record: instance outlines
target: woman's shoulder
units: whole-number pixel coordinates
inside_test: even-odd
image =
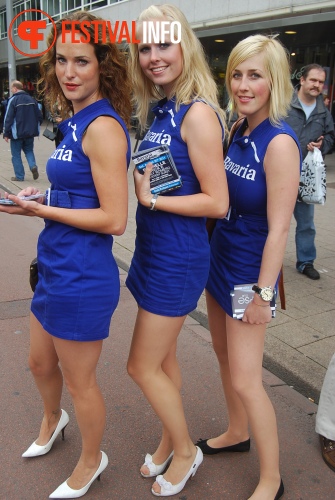
[[[286,129],[286,126],[280,129],[277,134],[275,134],[269,142],[267,150],[267,155],[270,155],[274,157],[280,156],[283,152],[287,150],[294,151],[295,149],[299,149],[299,144],[294,132],[290,133],[290,130]]]
[[[193,120],[197,120],[199,124],[203,127],[204,125],[203,121],[210,122],[215,119],[215,123],[217,123],[217,119],[218,115],[217,111],[211,105],[206,102],[202,100],[197,100],[190,103],[186,117],[188,117],[189,121]]]

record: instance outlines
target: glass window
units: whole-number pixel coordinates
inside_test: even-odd
[[[62,0],[61,3],[62,14],[63,13],[70,12],[70,11],[82,9],[82,1],[80,0]]]
[[[116,2],[108,2],[108,0],[84,0],[84,4],[86,9],[87,7],[91,9],[107,6],[108,4],[109,3],[114,3]]]
[[[5,8],[0,11],[0,39],[2,39],[7,38],[7,21],[6,12]]]

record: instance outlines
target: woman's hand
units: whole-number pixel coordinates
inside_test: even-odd
[[[28,201],[20,199],[23,196],[29,196],[33,194],[39,194],[39,191],[35,188],[26,188],[18,193],[18,195],[9,194],[5,192],[5,198],[14,201],[15,205],[0,205],[0,212],[16,215],[34,216],[38,215],[39,204],[40,205],[44,203],[44,197],[41,193],[41,198],[37,200],[32,200]]]
[[[248,304],[243,316],[242,321],[246,323],[259,325],[261,324],[265,324],[270,322],[272,318],[272,314],[270,306],[270,303],[266,304],[259,305],[252,301]]]
[[[153,163],[148,163],[148,165],[146,166],[144,174],[139,173],[139,172],[135,166],[134,172],[135,192],[139,202],[146,207],[149,208],[151,203],[152,195],[150,188],[150,175],[152,171],[153,167]]]
[[[20,192],[16,195],[20,197],[23,196],[28,196],[38,194],[40,193],[39,189],[30,186],[26,188],[20,191]]]

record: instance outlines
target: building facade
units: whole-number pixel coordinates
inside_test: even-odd
[[[302,68],[307,64],[316,62],[326,68],[327,79],[324,91],[331,98],[331,102],[335,99],[334,86],[335,34],[335,0],[257,0],[214,0],[207,2],[200,0],[170,0],[166,2],[157,0],[20,0],[0,0],[0,96],[8,91],[8,65],[9,43],[7,29],[7,12],[8,2],[13,4],[13,17],[21,13],[20,19],[44,19],[39,12],[31,12],[22,17],[22,12],[31,9],[45,12],[54,20],[58,20],[66,13],[80,9],[90,10],[99,16],[112,22],[126,21],[130,26],[142,10],[153,3],[172,3],[180,7],[203,44],[219,89],[222,107],[227,103],[224,84],[227,59],[231,50],[239,40],[256,33],[277,34],[291,55],[291,74],[293,85],[299,81]],[[16,77],[22,81],[26,89],[33,94],[38,75],[38,58],[27,48],[24,55],[15,51]],[[17,30],[14,23],[11,32],[14,45],[18,39]],[[49,24],[49,19],[44,17]]]

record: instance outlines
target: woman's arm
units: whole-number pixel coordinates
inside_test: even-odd
[[[185,117],[181,127],[181,133],[183,140],[187,143],[188,152],[194,171],[199,181],[202,192],[193,195],[165,197],[159,196],[155,205],[155,209],[187,216],[202,216],[220,218],[225,216],[229,206],[227,184],[224,165],[222,138],[222,130],[217,116],[212,108],[204,103],[198,102],[191,106]],[[134,174],[136,186],[136,193],[139,200],[143,205],[149,207],[152,197],[149,186],[149,180],[151,168],[147,168],[144,176],[135,171]]]
[[[264,161],[264,168],[266,176],[267,190],[267,215],[269,231],[264,248],[258,281],[258,286],[262,287],[269,286],[274,287],[282,265],[292,216],[297,197],[300,174],[300,157],[298,148],[295,142],[289,135],[283,134],[276,136],[270,143]],[[269,322],[271,318],[270,308],[260,307],[267,304],[255,293],[254,303],[250,304],[246,310],[243,320],[252,323],[260,323]]]
[[[127,141],[123,129],[115,119],[107,116],[103,116],[96,119],[88,128],[83,140],[83,150],[90,160],[93,179],[100,203],[100,208],[94,209],[68,209],[48,206],[33,202],[23,202],[14,196],[8,196],[20,206],[16,207],[1,207],[0,210],[8,213],[45,218],[86,230],[109,234],[119,235],[124,232],[127,220],[128,193],[126,155],[127,149]]]

